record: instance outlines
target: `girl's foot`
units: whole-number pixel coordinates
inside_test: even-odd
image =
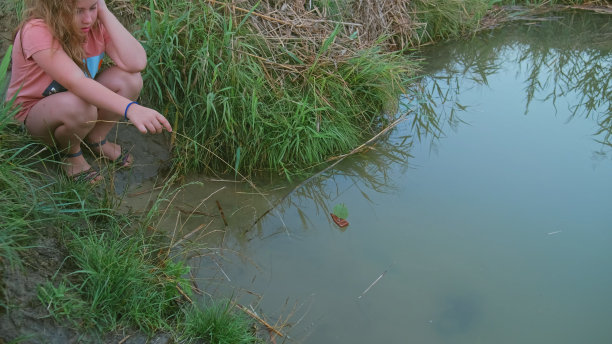
[[[124,149],[119,145],[113,142],[107,141],[107,139],[103,139],[102,141],[95,143],[88,143],[89,148],[94,152],[114,163],[120,167],[131,167],[133,160],[132,156],[128,151]]]
[[[103,177],[89,165],[82,155],[82,151],[80,150],[76,153],[74,153],[65,155],[64,160],[65,165],[63,167],[65,173],[68,178],[75,182],[87,182],[91,184],[95,184],[103,179]]]

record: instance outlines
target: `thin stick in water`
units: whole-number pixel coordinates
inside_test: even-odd
[[[263,319],[245,307],[239,304],[236,304],[237,309],[238,308],[253,318],[258,321],[263,325],[270,331],[274,332],[276,334],[281,337],[285,336],[278,330]]]
[[[371,283],[369,287],[364,290],[360,296],[358,296],[358,299],[361,299],[375,284],[379,282],[382,277],[387,273],[388,269],[387,269],[372,283]]]
[[[213,259],[214,262],[223,274],[228,281],[231,282],[231,279],[229,277],[217,262],[217,261]]]

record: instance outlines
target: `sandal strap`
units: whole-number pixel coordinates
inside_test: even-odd
[[[98,142],[91,143],[87,143],[88,146],[91,147],[98,147],[103,145],[106,144],[107,140],[106,138]]]
[[[92,168],[88,169],[80,172],[74,175],[68,177],[73,180],[71,181],[78,182],[90,182],[92,181],[99,176],[100,176],[100,173]]]
[[[80,156],[83,154],[82,150],[77,151],[79,152],[73,153],[68,153],[63,156],[66,158],[72,158]]]
[[[122,167],[125,167],[128,162],[130,155],[128,150],[122,147],[120,156],[116,159],[114,160],[115,164],[116,164]]]

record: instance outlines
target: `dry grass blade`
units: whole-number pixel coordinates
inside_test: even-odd
[[[239,304],[236,304],[237,309],[238,308],[254,319],[261,323],[263,325],[269,330],[273,332],[277,335],[284,338],[284,334],[271,325],[266,321],[250,310],[243,306]]]

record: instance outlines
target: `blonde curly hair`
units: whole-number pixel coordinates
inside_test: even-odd
[[[39,19],[43,20],[50,30],[52,35],[58,41],[65,52],[77,65],[84,69],[84,63],[85,53],[83,49],[83,44],[85,36],[76,24],[75,20],[77,0],[25,0],[26,7],[23,20],[18,27],[15,34],[21,30],[27,22],[33,19]]]

